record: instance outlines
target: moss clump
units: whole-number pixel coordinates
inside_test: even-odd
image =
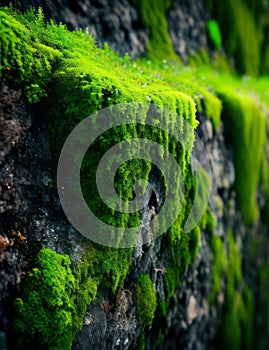
[[[135,293],[136,303],[137,309],[137,313],[143,328],[152,324],[157,304],[156,293],[152,282],[148,274],[141,274],[137,280],[134,287]]]
[[[85,255],[83,261],[71,270],[69,256],[59,254],[47,248],[42,248],[38,254],[35,266],[25,278],[22,285],[23,291],[20,298],[16,299],[15,304],[17,315],[14,325],[17,341],[15,346],[21,348],[33,345],[58,350],[67,350],[71,349],[73,339],[76,333],[81,329],[87,306],[95,299],[97,292],[102,294],[115,293],[122,285],[129,268],[131,259],[131,250],[121,250],[104,247],[91,247]]]
[[[258,210],[256,196],[257,187],[260,181],[260,174],[263,161],[266,132],[266,118],[261,109],[254,100],[247,96],[242,96],[231,91],[220,92],[220,96],[223,101],[223,112],[222,116],[226,132],[234,147],[235,151],[235,165],[236,175],[235,184],[237,192],[237,202],[243,216],[245,223],[249,225],[258,219]]]
[[[220,29],[217,21],[216,21],[212,19],[207,22],[207,29],[210,40],[212,44],[215,49],[219,49],[220,48],[222,43],[222,39]]]
[[[13,82],[22,83],[25,87],[25,92],[30,102],[35,103],[42,97],[46,96],[45,88],[51,79],[53,67],[57,66],[63,55],[60,51],[56,50],[52,45],[48,46],[35,32],[44,29],[43,14],[40,8],[35,14],[32,10],[24,17],[17,14],[7,7],[0,14],[0,30],[1,36],[0,55],[1,59],[0,66],[0,77],[11,78]],[[26,28],[25,23],[31,24],[31,28]]]
[[[17,346],[22,348],[28,344],[45,345],[50,349],[71,349],[72,342],[76,333],[82,326],[83,317],[87,306],[96,295],[97,287],[96,283],[90,276],[85,280],[78,279],[70,267],[70,260],[68,256],[58,254],[47,248],[42,248],[38,254],[36,265],[23,281],[23,291],[21,297],[15,300],[18,316],[14,323],[15,331],[19,334]]]

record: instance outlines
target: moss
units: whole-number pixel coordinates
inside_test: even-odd
[[[216,21],[212,19],[207,22],[207,29],[210,40],[212,44],[215,49],[219,49],[220,48],[222,43],[222,39],[220,29],[217,21]]]
[[[202,229],[205,230],[206,233],[210,233],[213,234],[214,230],[216,226],[216,224],[215,219],[212,213],[208,207],[206,211],[204,214],[200,224]]]
[[[127,58],[121,59],[107,47],[103,50],[96,48],[87,33],[79,32],[69,33],[64,26],[57,26],[53,23],[41,25],[40,21],[32,23],[32,16],[36,16],[32,11],[25,16],[3,9],[4,15],[16,18],[16,22],[9,21],[16,27],[18,22],[29,35],[24,37],[29,47],[29,52],[33,52],[30,36],[35,25],[35,33],[39,39],[38,46],[45,45],[44,54],[49,59],[53,51],[62,53],[57,56],[58,62],[39,72],[45,78],[42,87],[44,91],[43,101],[46,105],[45,94],[50,99],[45,110],[51,132],[53,151],[56,158],[66,137],[77,123],[93,112],[109,105],[125,102],[148,101],[147,97],[160,106],[168,107],[175,113],[169,115],[174,126],[177,122],[176,113],[184,117],[194,129],[197,124],[195,116],[196,109],[194,101],[189,95],[200,101],[196,94],[199,87],[178,79],[179,86],[173,86],[173,71],[166,71],[167,83],[158,74],[158,67],[141,66],[129,62]],[[122,286],[129,267],[131,250],[116,250],[93,245],[86,255],[84,260],[72,273],[75,284],[83,280],[81,291],[74,290],[73,294],[78,294],[77,308],[74,312],[79,312],[79,317],[73,326],[77,331],[81,325],[87,302],[87,291],[91,286],[91,280],[100,293],[115,293]],[[191,174],[189,165],[190,155],[176,140],[157,128],[147,128],[141,125],[136,128],[126,124],[107,133],[92,146],[97,150],[90,158],[85,157],[82,169],[82,183],[85,183],[86,195],[89,205],[95,206],[97,202],[91,187],[88,172],[108,147],[121,140],[141,136],[152,139],[166,147],[178,159],[189,192],[192,187]],[[173,227],[170,239],[174,256],[172,267],[183,269],[192,261],[197,251],[199,236],[199,229],[180,237],[181,226],[188,211],[185,207]],[[143,164],[143,175],[141,171],[141,162],[124,163],[118,170],[116,178],[117,182],[115,187],[122,198],[129,199],[134,182],[141,174],[146,180],[151,168],[148,163]],[[23,330],[26,338],[33,342],[40,338],[39,342],[58,344],[52,336],[49,341],[45,329],[39,332],[37,323],[32,324],[33,330],[28,337],[26,311],[31,308],[26,296],[28,289],[27,285],[34,277],[30,274],[26,279],[22,300],[24,307],[18,308],[19,329]],[[18,75],[26,94],[30,85],[34,92],[29,100],[32,104],[40,98],[36,89],[34,76],[29,75],[27,81],[21,76],[17,74],[17,70],[11,70],[7,79],[13,80]],[[103,212],[97,205],[100,216],[116,225],[128,226],[130,218],[126,216],[116,216],[114,212]],[[151,323],[156,306],[154,299],[148,305],[147,313],[143,313],[141,321],[144,326]],[[154,298],[148,282],[141,277],[137,283],[138,296],[142,293],[146,287],[150,296]],[[190,150],[194,141],[194,134],[190,131],[185,140]],[[147,108],[142,111],[139,107],[134,112],[147,117]],[[70,334],[65,346],[68,347],[74,334],[74,329]],[[42,294],[44,286],[41,282],[36,294]],[[7,52],[3,52],[7,62],[11,60]],[[184,201],[186,207],[190,206],[187,196]],[[46,267],[38,265],[37,269],[43,271]],[[138,297],[138,306],[144,302]],[[208,92],[204,91],[206,96],[211,97]],[[63,288],[58,291],[64,295]],[[11,26],[10,31],[17,31]],[[54,310],[49,317],[54,317]],[[220,102],[212,95],[214,101]],[[76,46],[76,53],[72,51]],[[19,46],[24,44],[20,41]]]
[[[223,242],[221,238],[217,236],[213,235],[211,235],[210,240],[210,244],[213,254],[214,260],[213,265],[213,269],[212,274],[213,282],[209,297],[209,303],[213,303],[215,300],[218,293],[220,292],[221,288],[221,283],[227,268],[227,264],[228,264],[225,247]]]
[[[23,281],[23,291],[21,297],[17,299],[15,303],[17,308],[18,315],[14,325],[16,331],[19,335],[18,340],[18,344],[20,348],[30,343],[36,342],[51,349],[71,349],[73,339],[77,331],[81,328],[84,315],[87,306],[96,295],[97,287],[96,283],[89,275],[87,280],[77,279],[71,269],[69,256],[58,254],[47,248],[42,248],[38,254],[36,265]]]
[[[202,216],[205,215],[208,203],[209,196],[210,192],[210,185],[211,187],[210,179],[207,173],[204,168],[199,168],[194,176],[193,180],[194,186],[193,190],[194,194],[194,199],[190,213],[184,227],[184,231],[187,232],[197,225],[201,220],[207,220],[207,217],[203,218]],[[201,223],[201,227],[206,227],[206,222]]]
[[[66,255],[58,254],[51,250],[43,247],[38,254],[35,266],[23,281],[22,288],[23,292],[20,298],[16,299],[15,304],[17,315],[14,326],[18,341],[16,347],[22,348],[29,345],[45,346],[51,349],[71,349],[73,339],[76,333],[81,329],[87,306],[95,299],[97,292],[103,294],[114,293],[114,296],[118,290],[123,287],[123,282],[129,269],[131,258],[131,250],[121,250],[104,247],[94,247],[92,246],[85,255],[83,261],[72,269],[70,266],[70,258]]]
[[[223,112],[222,116],[227,134],[233,144],[235,151],[235,166],[236,174],[235,183],[237,194],[237,202],[243,216],[245,223],[249,225],[258,219],[258,209],[256,196],[257,188],[260,181],[260,173],[263,161],[266,130],[266,118],[261,109],[254,100],[247,96],[242,96],[231,91],[227,91],[219,93],[223,103]]]
[[[149,28],[150,34],[150,41],[147,46],[149,57],[154,60],[164,59],[168,61],[172,60],[179,61],[179,57],[175,54],[172,42],[168,31],[168,27],[165,15],[167,10],[170,8],[172,3],[171,0],[131,0],[137,9],[141,20],[144,25]]]
[[[43,15],[41,10],[34,14],[33,10],[28,13],[28,19],[25,17],[23,22],[22,16],[6,7],[0,14],[0,25],[1,39],[0,54],[1,58],[0,69],[0,77],[11,78],[14,82],[23,83],[26,88],[28,100],[32,103],[37,101],[42,97],[46,95],[45,88],[48,83],[51,79],[52,67],[58,64],[63,55],[61,52],[40,42],[39,38],[35,31],[37,29],[43,27]],[[24,23],[32,24],[27,28]]]
[[[146,343],[145,336],[144,332],[141,332],[141,334],[139,338],[139,344],[137,348],[140,350],[145,350],[146,348]]]
[[[224,3],[217,0],[207,0],[207,4],[213,18],[217,20],[223,34],[223,41],[224,47],[229,54],[234,56],[236,60],[236,65],[239,72],[245,74],[254,75],[254,76],[258,74],[260,62],[260,56],[262,37],[262,33],[261,26],[257,24],[253,14],[244,0],[229,0]]]
[[[223,73],[229,75],[234,75],[235,73],[234,69],[231,64],[227,57],[225,57],[222,53],[218,52],[215,52],[214,54],[214,58],[212,64],[215,70],[221,73]]]
[[[219,129],[221,110],[224,123],[235,150],[237,200],[246,222],[251,224],[257,217],[256,189],[260,180],[268,194],[268,161],[264,154],[265,139],[264,135],[265,125],[261,102],[269,108],[268,78],[254,79],[236,79],[227,74],[221,75],[206,67],[210,65],[208,55],[201,53],[194,67],[185,69],[179,64],[170,65],[165,61],[141,60],[132,63],[128,57],[121,58],[106,45],[103,50],[97,48],[88,33],[82,31],[70,32],[62,25],[43,22],[42,12],[31,11],[23,15],[6,8],[0,10],[1,50],[1,75],[9,82],[16,82],[23,90],[30,103],[39,103],[47,118],[51,134],[53,153],[56,159],[67,136],[78,123],[92,113],[110,105],[129,102],[152,102],[160,107],[160,117],[175,126],[178,122],[176,115],[184,117],[192,127],[185,140],[190,152],[194,142],[194,130],[197,125],[196,116],[197,111],[211,119],[215,131]],[[131,261],[131,250],[120,250],[102,247],[92,244],[81,264],[71,270],[69,259],[52,252],[40,253],[36,267],[25,279],[21,300],[17,300],[18,308],[17,330],[23,342],[29,341],[57,348],[69,348],[74,334],[80,327],[87,306],[97,293],[113,295],[122,287]],[[135,137],[143,137],[155,141],[170,151],[179,163],[186,187],[180,214],[163,238],[162,245],[166,253],[167,271],[164,277],[166,300],[156,305],[156,297],[150,277],[143,274],[136,283],[136,290],[138,314],[144,328],[153,322],[155,311],[162,320],[166,313],[176,289],[182,272],[194,261],[200,242],[201,229],[211,233],[214,229],[214,219],[208,210],[198,226],[188,233],[184,233],[183,229],[193,204],[196,187],[190,168],[190,154],[177,140],[158,128],[160,120],[156,120],[156,127],[146,128],[149,106],[136,107],[132,112],[141,115],[145,122],[135,128],[127,122],[120,127],[106,133],[93,146],[92,156],[85,157],[81,172],[81,179],[89,206],[98,208],[98,215],[107,222],[126,227],[139,224],[139,216],[119,215],[98,206],[101,202],[92,186],[91,171],[105,151],[117,142]],[[240,256],[233,239],[229,233],[229,252],[227,265],[219,238],[212,238],[212,247],[215,258],[213,288],[210,298],[213,302],[219,290],[222,271],[226,269],[227,287],[225,302],[226,314],[223,324],[224,333],[227,337],[227,343],[232,339],[227,324],[233,324],[236,338],[235,346],[242,343],[242,332],[250,327],[251,317],[247,318],[246,309],[252,310],[252,296],[246,285],[240,290],[242,279]],[[167,40],[168,32],[165,14],[171,2],[141,2],[141,8],[144,18],[149,10],[155,20],[150,20],[151,40],[148,50],[153,58],[174,59],[171,41]],[[131,199],[134,182],[139,178],[147,179],[151,168],[150,162],[135,161],[123,163],[117,172],[115,187],[120,197],[127,200]],[[44,315],[31,323],[27,314],[33,315],[34,311],[28,295],[34,294],[29,285],[36,285],[36,303],[53,303],[51,294],[46,295],[47,283],[58,285],[57,291],[53,290],[53,299],[64,301],[55,308],[44,307]],[[64,334],[56,340],[47,325],[60,315],[62,322],[56,334]],[[52,278],[39,280],[37,276],[51,274]],[[53,275],[46,261],[56,268],[57,273]],[[173,113],[166,114],[163,107],[169,108]],[[255,97],[249,95],[248,90],[256,91]],[[160,41],[164,42],[164,48],[160,51]],[[232,309],[234,297],[236,313]],[[247,61],[243,68],[249,70]],[[61,345],[61,338],[65,340],[65,344]]]
[[[135,294],[137,310],[138,317],[141,323],[143,328],[152,324],[157,304],[156,293],[154,289],[153,284],[148,274],[141,274],[135,284],[134,291],[135,289]]]

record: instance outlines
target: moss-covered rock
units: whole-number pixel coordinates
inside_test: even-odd
[[[136,305],[137,307],[137,313],[142,325],[143,329],[147,326],[151,325],[153,320],[157,304],[156,299],[156,292],[154,291],[154,287],[149,275],[143,274],[139,276],[134,288],[135,290]]]
[[[150,27],[149,59],[131,62],[128,54],[122,59],[105,45],[104,49],[97,48],[87,31],[70,32],[62,25],[44,22],[42,11],[30,11],[23,15],[9,8],[0,8],[1,52],[1,77],[11,84],[18,84],[29,103],[41,109],[49,125],[52,151],[56,160],[66,138],[77,124],[93,113],[108,106],[138,101],[132,112],[145,119],[140,125],[130,125],[126,115],[122,125],[107,132],[97,139],[82,162],[81,181],[87,203],[100,219],[109,224],[122,227],[139,226],[141,217],[138,212],[133,215],[118,213],[103,206],[96,188],[94,178],[99,159],[117,142],[138,138],[150,139],[165,148],[174,156],[182,171],[185,188],[184,197],[178,182],[174,191],[182,201],[182,210],[164,235],[160,244],[165,265],[163,269],[164,298],[157,297],[150,275],[142,273],[134,284],[137,315],[143,329],[152,324],[155,314],[164,319],[175,295],[182,274],[195,259],[199,248],[202,233],[211,234],[211,247],[214,257],[212,287],[209,299],[212,306],[221,287],[222,279],[226,280],[224,314],[221,330],[222,343],[235,349],[250,348],[253,305],[253,296],[242,275],[242,259],[231,230],[228,234],[228,252],[225,251],[225,239],[212,235],[215,227],[213,216],[205,205],[205,213],[198,225],[188,233],[183,231],[196,195],[200,190],[202,200],[207,196],[208,178],[202,174],[203,181],[198,186],[192,173],[190,155],[195,139],[194,131],[198,124],[196,117],[199,112],[202,119],[205,115],[213,122],[214,134],[218,132],[222,122],[235,153],[237,203],[247,225],[253,224],[260,216],[257,200],[257,186],[262,184],[267,200],[264,211],[268,210],[269,196],[269,175],[266,133],[266,110],[269,106],[268,78],[247,80],[231,78],[230,73],[219,75],[210,68],[184,68],[178,63],[170,66],[167,61],[176,59],[168,33],[165,14],[171,1],[159,2],[134,1],[140,10],[144,24]],[[70,349],[75,334],[81,328],[86,308],[95,298],[97,293],[113,297],[122,289],[131,264],[132,250],[108,248],[89,243],[82,260],[79,264],[71,266],[70,258],[43,247],[38,254],[33,269],[27,274],[21,286],[22,292],[15,302],[17,315],[14,327],[18,336],[17,345],[21,347],[33,345],[53,349]],[[252,39],[259,32],[247,8],[240,1],[239,12],[243,19],[229,35],[241,38],[240,47],[229,46],[230,52],[239,56],[243,63],[243,70],[251,74],[256,74],[259,61],[259,43],[253,44],[253,53],[243,40],[243,24],[249,20],[247,33]],[[133,196],[133,185],[139,179],[148,180],[152,167],[150,162],[136,159],[120,165],[115,176],[115,189],[120,198],[128,202]],[[160,120],[156,120],[156,125],[149,127],[146,123],[150,109],[150,102],[158,106],[160,118],[175,127],[181,119],[176,116],[184,118],[191,127],[187,130],[180,130],[185,139],[183,145],[165,131],[158,129]],[[199,64],[210,65],[209,55],[201,53]],[[159,330],[157,345],[164,336],[165,331]],[[216,46],[220,45],[220,37],[212,37]],[[227,6],[230,10],[234,7],[230,2]],[[146,343],[142,335],[141,347]],[[256,95],[250,94],[251,90],[256,90]],[[166,114],[166,107],[172,112]]]

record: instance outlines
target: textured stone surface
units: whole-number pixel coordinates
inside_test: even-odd
[[[201,51],[203,49],[210,53],[210,48],[208,44],[206,29],[206,22],[209,18],[204,6],[204,1],[196,0],[177,0],[173,1],[171,9],[169,9],[166,15],[170,35],[175,51],[181,58],[184,63],[188,61],[187,56],[193,56],[197,52]]]

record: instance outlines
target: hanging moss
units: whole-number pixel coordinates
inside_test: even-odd
[[[216,0],[207,0],[207,6],[213,18],[217,20],[223,34],[223,43],[227,53],[234,56],[236,60],[236,65],[239,72],[243,74],[257,75],[259,71],[262,34],[261,26],[256,23],[254,16],[244,0],[230,0],[223,2]]]
[[[223,101],[223,112],[222,116],[227,134],[233,144],[235,151],[235,165],[236,175],[235,184],[237,192],[237,202],[241,211],[246,224],[250,224],[254,222],[258,219],[257,193],[257,187],[260,181],[260,174],[263,160],[266,131],[266,119],[260,107],[249,96],[242,96],[231,91],[220,92],[220,96]]]
[[[172,42],[169,34],[167,21],[165,16],[167,10],[171,7],[172,1],[170,0],[132,0],[132,2],[135,6],[138,11],[139,17],[142,23],[149,29],[150,33],[150,41],[147,46],[149,57],[154,60],[164,59],[167,61],[173,60],[175,61],[179,61],[179,57],[175,54]]]

